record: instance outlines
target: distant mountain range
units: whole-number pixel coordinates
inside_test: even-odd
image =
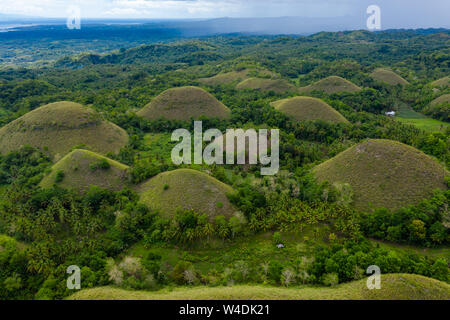
[[[179,35],[186,37],[193,37],[223,34],[232,34],[275,35],[279,34],[294,35],[308,35],[324,31],[331,32],[366,29],[366,24],[365,17],[344,16],[342,17],[319,18],[293,17],[255,18],[228,18],[206,19],[178,20],[134,19],[86,19],[82,20],[82,25],[110,25],[119,24],[124,25],[141,24],[153,27],[176,30]],[[63,18],[44,18],[18,15],[0,14],[0,26],[13,26],[17,27],[23,25],[64,25],[67,21]]]

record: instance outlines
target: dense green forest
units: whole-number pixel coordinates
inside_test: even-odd
[[[124,288],[154,290],[165,287],[197,285],[219,286],[242,283],[284,286],[305,285],[330,286],[363,278],[368,265],[378,265],[384,273],[414,273],[449,283],[450,201],[449,180],[450,153],[449,100],[441,98],[450,93],[448,84],[434,85],[435,81],[450,75],[450,33],[446,31],[424,33],[411,31],[353,32],[321,33],[305,37],[221,36],[145,45],[103,53],[83,53],[60,57],[42,66],[14,67],[8,62],[0,71],[0,144],[11,138],[4,133],[14,121],[46,104],[61,101],[72,101],[95,110],[102,118],[126,130],[129,140],[118,152],[104,155],[127,166],[122,190],[107,190],[94,185],[83,191],[61,187],[77,170],[86,175],[106,174],[116,168],[108,160],[100,159],[83,172],[81,166],[63,167],[49,148],[26,145],[0,156],[0,299],[61,299],[73,293],[66,288],[66,270],[69,265],[81,266],[82,289],[113,284]],[[193,129],[193,120],[148,119],[135,114],[166,89],[198,85],[231,110],[229,119],[202,118],[204,128],[276,128],[280,129],[280,172],[272,177],[260,176],[260,166],[218,165],[182,165],[203,172],[233,188],[234,192],[227,193],[227,201],[241,214],[230,217],[220,214],[213,217],[195,209],[179,208],[172,216],[143,200],[142,184],[162,173],[179,169],[170,159],[172,131],[179,128]],[[368,140],[393,140],[417,149],[420,155],[435,162],[440,171],[430,172],[432,183],[440,179],[442,187],[423,191],[421,201],[412,201],[399,208],[374,208],[363,210],[353,205],[356,192],[349,183],[340,184],[316,179],[313,168]],[[295,91],[237,89],[238,78],[216,83],[200,81],[221,74],[246,72],[248,77],[285,81],[293,88],[305,87],[330,76],[342,77],[361,88],[353,92]],[[333,123],[322,120],[295,121],[270,104],[275,101],[300,95],[321,99],[345,118],[347,122]],[[406,81],[404,85],[379,81],[370,74],[379,67],[391,70]],[[397,181],[394,176],[381,187],[389,199]],[[51,187],[43,187],[41,181],[53,171],[55,178]],[[164,191],[170,192],[176,182],[163,183]],[[89,146],[72,145],[70,149],[89,149]],[[391,174],[401,178],[408,173],[397,171]],[[387,111],[396,111],[396,117],[385,116]],[[217,211],[228,203],[217,202]],[[417,177],[417,188],[421,188],[421,178]]]

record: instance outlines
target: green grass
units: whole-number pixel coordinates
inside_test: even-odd
[[[293,92],[297,90],[295,86],[283,79],[270,79],[254,78],[254,77],[245,80],[239,83],[235,88],[239,90],[243,89],[247,89],[265,91],[272,91],[276,93],[280,93]]]
[[[435,259],[443,258],[450,262],[450,248],[445,246],[435,247],[420,247],[404,244],[400,244],[383,241],[371,239],[370,241],[374,244],[380,247],[388,250],[392,250],[406,252],[428,257]]]
[[[214,238],[206,239],[192,243],[185,247],[165,245],[153,245],[149,247],[141,243],[134,246],[129,253],[133,256],[140,257],[144,257],[146,252],[150,251],[161,255],[163,261],[169,262],[173,267],[181,260],[190,262],[194,265],[196,270],[204,274],[214,270],[221,272],[226,268],[239,261],[245,261],[254,266],[259,266],[264,263],[274,260],[295,262],[298,258],[310,256],[315,245],[323,243],[322,238],[326,238],[329,234],[324,226],[320,225],[315,225],[304,229],[296,233],[282,233],[282,238],[286,248],[280,249],[274,245],[272,238],[273,233],[269,232],[247,237],[240,237],[227,242]],[[309,239],[305,241],[305,236]]]
[[[103,287],[81,290],[68,298],[72,300],[231,300],[352,300],[433,300],[437,299],[450,300],[450,285],[440,281],[417,275],[403,274],[387,274],[381,276],[381,290],[368,290],[365,279],[332,287],[303,287],[287,288],[245,285],[221,287],[201,287],[166,289],[157,292],[131,291],[110,287]]]
[[[318,120],[322,120],[335,123],[343,122],[348,124],[348,120],[344,118],[341,114],[326,103],[319,99],[310,97],[295,97],[291,98],[276,101],[271,104],[273,107],[289,116],[297,121]]]
[[[40,183],[41,187],[48,188],[55,184],[58,172],[64,172],[64,177],[57,185],[64,188],[73,189],[84,192],[92,185],[98,186],[102,188],[118,191],[124,188],[127,184],[127,172],[129,167],[118,162],[95,153],[85,150],[78,149],[73,151],[52,166],[51,171]],[[110,166],[108,169],[94,168],[102,160],[108,162]]]
[[[178,143],[171,141],[171,133],[151,133],[145,135],[143,139],[143,143],[144,147],[137,153],[135,161],[138,163],[145,162],[149,162],[156,165],[172,164],[171,155],[172,148]]]
[[[407,81],[403,78],[391,70],[390,69],[382,68],[378,68],[373,71],[370,75],[373,79],[382,82],[384,82],[391,85],[395,85],[399,84],[404,85],[408,84],[408,81]]]
[[[162,215],[169,217],[173,216],[178,208],[193,209],[199,213],[206,214],[212,218],[218,215],[222,215],[230,217],[236,213],[236,209],[230,203],[226,194],[234,192],[232,188],[207,174],[199,171],[188,169],[177,169],[177,170],[161,173],[140,185],[137,189],[141,197],[142,202],[152,208],[160,210]],[[163,188],[168,184],[168,189]],[[223,204],[221,207],[219,203]]]
[[[202,88],[190,86],[192,87],[182,87],[169,89],[163,92],[152,100],[152,101],[137,113],[138,115],[150,120],[156,120],[162,118],[170,120],[189,120],[192,118],[196,119],[202,116],[212,118],[226,119],[230,117],[230,110],[213,96]]]
[[[447,77],[442,78],[432,82],[431,85],[434,87],[449,87],[450,85],[450,77],[447,76]]]
[[[415,126],[425,131],[430,132],[445,132],[449,124],[445,122],[429,118],[424,115],[420,113],[415,111],[405,103],[399,102],[396,108],[397,110],[395,119],[405,124]]]
[[[207,78],[203,78],[197,79],[200,83],[212,86],[225,84],[242,81],[250,77],[265,78],[275,78],[278,76],[272,72],[268,70],[262,69],[245,69],[243,70],[220,73],[212,77]]]
[[[301,93],[315,91],[322,91],[329,94],[340,92],[356,92],[361,90],[361,88],[349,81],[343,78],[336,76],[330,76],[305,87],[299,89],[300,94]]]
[[[423,119],[413,119],[403,118],[398,117],[396,120],[408,125],[412,125],[417,127],[425,131],[430,132],[445,132],[447,127],[449,126],[449,124],[445,122],[434,119],[427,118]]]
[[[41,107],[31,111],[0,129],[0,152],[5,153],[16,150],[25,145],[30,145],[41,149],[48,152],[57,161],[67,154],[75,146],[82,146],[85,148],[101,154],[116,153],[128,143],[128,135],[123,129],[110,122],[104,120],[97,114],[93,110],[76,103],[70,102],[56,102]]]
[[[197,79],[200,83],[212,86],[230,83],[232,83],[236,81],[241,81],[247,78],[250,71],[250,70],[246,69],[245,70],[237,71],[233,71],[224,73],[220,73],[212,77]]]
[[[433,105],[437,105],[445,103],[450,103],[450,94],[444,94],[433,100],[430,104]]]
[[[385,140],[367,140],[342,152],[335,157],[317,166],[314,171],[319,181],[327,180],[331,182],[348,183],[353,187],[354,205],[357,209],[366,210],[371,208],[384,207],[395,210],[401,207],[415,204],[431,196],[434,189],[438,188],[446,189],[445,178],[449,174],[437,161],[414,148],[395,141]]]

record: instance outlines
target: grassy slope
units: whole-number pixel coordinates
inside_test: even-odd
[[[218,85],[235,82],[236,81],[241,81],[248,77],[250,70],[246,69],[245,70],[228,72],[224,73],[220,73],[212,77],[198,79],[199,82],[203,84],[214,86],[214,85]]]
[[[337,111],[327,104],[321,100],[316,98],[308,97],[295,97],[293,98],[284,99],[276,101],[271,104],[273,107],[289,116],[298,121],[315,120],[322,120],[331,122],[336,123],[343,122],[348,123],[348,121]]]
[[[433,100],[430,104],[433,105],[437,105],[445,103],[450,103],[450,94],[444,94]]]
[[[253,78],[249,78],[239,83],[236,87],[238,90],[245,89],[257,90],[266,91],[272,91],[276,93],[283,93],[296,90],[296,87],[285,80],[281,79],[272,80],[272,79]]]
[[[138,187],[138,191],[141,196],[141,201],[153,208],[161,210],[161,214],[165,216],[173,216],[176,212],[177,208],[193,209],[200,213],[204,213],[211,217],[219,215],[232,216],[236,211],[227,198],[226,194],[234,191],[231,187],[208,175],[199,171],[188,169],[179,169],[177,170],[161,173]],[[164,185],[168,185],[168,189],[164,190]]]
[[[230,114],[230,110],[207,91],[197,87],[180,87],[178,88],[173,88],[165,91],[152,100],[152,101],[137,113],[139,115],[150,120],[155,120],[161,118],[173,120],[190,120],[190,118],[198,118],[201,116],[224,119],[229,118]]]
[[[128,142],[128,135],[124,130],[112,123],[101,119],[93,110],[76,103],[70,102],[58,102],[46,105],[36,109],[24,115],[0,129],[0,150],[4,153],[18,149],[23,145],[29,145],[44,149],[48,148],[48,152],[57,160],[58,160],[68,153],[72,147],[82,145],[91,150],[103,154],[111,152],[116,153]]]
[[[44,178],[40,184],[44,188],[51,187],[55,182],[56,176],[58,171],[63,171],[65,176],[63,180],[56,185],[66,188],[72,188],[76,190],[83,191],[87,190],[91,185],[95,185],[107,189],[118,191],[122,189],[126,184],[126,174],[129,167],[118,162],[95,153],[85,150],[78,149],[73,151],[52,166],[51,172]],[[94,170],[89,167],[103,159],[107,160],[110,165],[110,169],[102,169],[98,168]]]
[[[250,77],[254,76],[264,78],[276,78],[277,76],[276,74],[268,70],[262,69],[243,69],[245,70],[227,72],[218,74],[212,77],[207,78],[203,78],[197,79],[200,83],[213,86],[216,85],[231,83],[238,81],[242,81]]]
[[[402,85],[408,84],[408,82],[400,76],[391,70],[382,68],[378,68],[373,71],[370,75],[372,78],[378,81],[387,83],[391,85],[401,84]]]
[[[450,85],[450,77],[447,76],[447,77],[442,78],[432,82],[431,85],[434,87],[449,87]]]
[[[336,76],[331,76],[326,78],[305,87],[299,89],[300,93],[306,92],[317,91],[321,91],[325,92],[329,94],[340,92],[356,92],[361,90],[361,88],[349,81],[343,78]]]
[[[398,112],[397,113],[395,119],[405,124],[412,125],[429,132],[437,132],[435,131],[445,132],[445,131],[449,124],[445,122],[434,119],[428,118],[424,115],[415,111],[405,103],[400,103],[397,107]]]
[[[368,290],[365,279],[329,288],[306,287],[300,288],[284,288],[243,285],[228,287],[205,287],[179,288],[172,290],[162,290],[157,292],[129,291],[112,287],[104,287],[82,290],[68,298],[75,300],[125,300],[221,300],[225,299],[246,300],[369,300],[385,299],[390,300],[412,300],[441,299],[450,300],[450,285],[440,281],[416,275],[404,274],[388,274],[381,277],[381,290]]]
[[[368,140],[346,150],[335,157],[317,166],[314,171],[320,181],[327,180],[331,182],[341,182],[348,183],[352,186],[354,195],[354,204],[356,208],[364,210],[374,207],[385,207],[391,209],[397,209],[401,207],[414,204],[430,196],[435,188],[446,188],[444,177],[449,174],[438,162],[416,149],[398,142],[387,140]]]

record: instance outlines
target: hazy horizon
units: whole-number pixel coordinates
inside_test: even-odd
[[[275,0],[220,0],[216,1],[210,0],[105,0],[93,1],[85,0],[71,1],[49,0],[17,0],[13,2],[9,0],[0,0],[0,15],[19,15],[31,17],[65,19],[69,14],[69,7],[74,6],[81,10],[81,19],[121,20],[186,20],[197,19],[208,20],[220,18],[260,18],[295,17],[309,21],[326,19],[346,20],[347,25],[362,26],[368,17],[366,10],[369,5],[375,4],[381,7],[382,29],[405,28],[449,28],[450,0],[431,0],[426,2],[415,0]],[[17,20],[27,18],[18,16]]]

